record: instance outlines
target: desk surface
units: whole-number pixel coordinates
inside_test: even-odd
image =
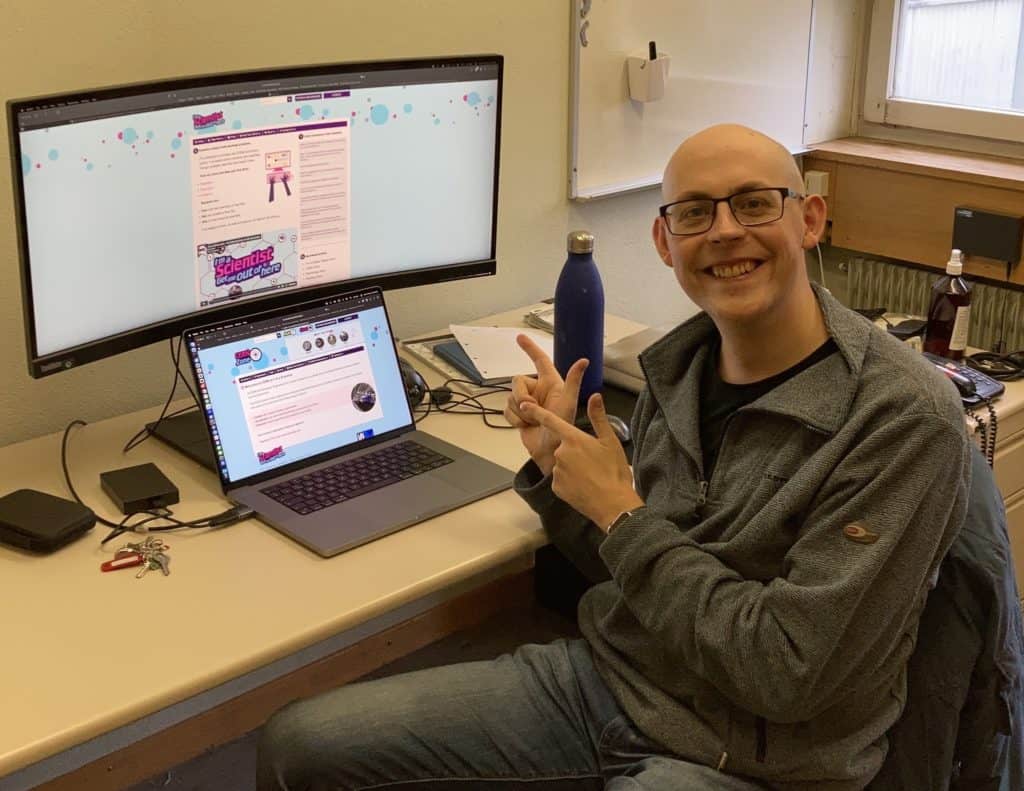
[[[98,543],[108,530],[99,525],[86,537],[52,555],[40,557],[0,547],[0,627],[5,646],[0,691],[5,713],[0,719],[0,776],[229,680],[420,597],[478,574],[543,544],[537,520],[513,492],[504,492],[325,561],[254,519],[219,531],[197,530],[163,534],[171,547],[171,575],[165,578],[155,573],[137,581],[133,572],[100,573],[99,566],[123,541],[116,539],[102,549]],[[181,503],[173,508],[177,517],[190,519],[218,512],[225,507],[216,476],[153,440],[124,456],[119,452],[125,441],[158,412],[154,409],[75,429],[68,445],[72,478],[82,498],[108,519],[120,518],[99,486],[99,472],[145,461],[155,462],[180,489]],[[53,435],[0,450],[0,477],[6,490],[27,487],[65,495],[60,469],[60,435]],[[431,416],[421,427],[514,470],[523,460],[515,432],[498,432],[469,417]]]
[[[171,575],[165,578],[155,571],[138,580],[130,570],[101,574],[99,567],[127,537],[99,546],[108,529],[101,526],[53,555],[39,556],[0,546],[0,629],[4,646],[0,692],[5,714],[0,719],[0,778],[205,691],[413,602],[445,591],[528,557],[545,542],[537,519],[513,492],[507,491],[325,560],[254,519],[218,531],[198,530],[162,534],[170,545]],[[99,472],[152,461],[179,487],[181,502],[173,508],[177,518],[193,519],[219,512],[226,506],[216,476],[154,439],[123,455],[123,444],[160,410],[155,408],[73,429],[69,443],[69,465],[73,482],[83,500],[109,520],[121,518],[99,486]],[[0,477],[4,491],[31,487],[66,497],[60,464],[60,433],[0,448]],[[431,414],[419,427],[513,470],[526,458],[515,431],[487,428],[478,416]],[[520,323],[521,309],[480,321],[508,326]],[[620,335],[638,330],[641,325],[625,321],[613,326]],[[494,406],[504,406],[502,396],[492,396]],[[436,385],[436,372],[422,371]]]

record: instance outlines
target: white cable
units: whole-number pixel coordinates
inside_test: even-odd
[[[816,243],[816,250],[819,264],[820,280],[822,286],[827,290],[825,279],[825,271],[824,271],[822,255],[820,248],[820,244]]]

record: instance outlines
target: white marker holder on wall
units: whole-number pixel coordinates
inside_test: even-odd
[[[646,57],[634,56],[627,56],[629,93],[632,100],[640,102],[647,102],[659,100],[664,96],[666,84],[668,79],[671,57],[664,53],[659,52],[654,61]]]

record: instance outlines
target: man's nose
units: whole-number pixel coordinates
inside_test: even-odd
[[[727,241],[741,237],[746,231],[745,227],[737,221],[727,201],[722,201],[715,206],[715,214],[712,225],[707,234],[710,241]]]

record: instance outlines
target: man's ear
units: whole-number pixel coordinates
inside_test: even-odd
[[[802,201],[804,230],[802,242],[802,247],[807,250],[813,249],[824,236],[827,216],[827,206],[823,198],[819,195],[809,195]]]
[[[652,236],[656,249],[664,264],[669,268],[673,268],[673,265],[668,245],[666,228],[661,216],[656,216],[653,222],[652,229]]]

